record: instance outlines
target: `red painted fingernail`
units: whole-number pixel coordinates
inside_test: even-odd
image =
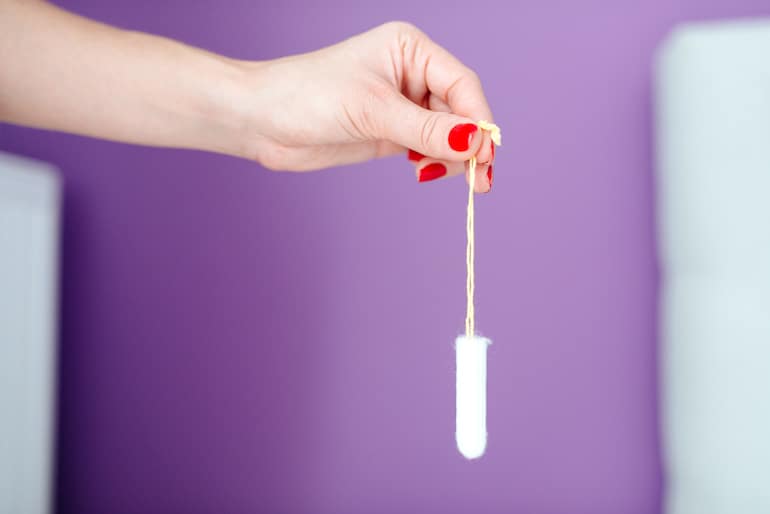
[[[418,182],[424,182],[436,179],[443,176],[447,173],[447,169],[443,164],[439,163],[432,163],[419,170]]]
[[[407,158],[408,156],[408,160],[412,161],[417,162],[421,160],[426,157],[424,155],[409,148]]]
[[[492,159],[494,159],[495,153],[495,144],[493,143],[491,143],[491,151]]]
[[[492,186],[493,180],[493,167],[490,163],[487,173],[487,176],[489,181],[490,191]]]
[[[464,124],[459,124],[452,128],[449,134],[448,139],[449,145],[453,150],[462,152],[468,150],[471,137],[478,129],[477,125],[470,123],[466,123]]]

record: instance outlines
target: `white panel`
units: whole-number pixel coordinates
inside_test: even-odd
[[[56,317],[56,291],[59,196],[58,174],[45,164],[0,153],[0,513],[46,514],[50,511],[54,410],[54,389]]]
[[[751,21],[686,25],[675,30],[662,47],[657,60],[656,109],[658,208],[663,279],[661,304],[662,428],[667,485],[666,510],[667,514],[770,514],[770,21]]]

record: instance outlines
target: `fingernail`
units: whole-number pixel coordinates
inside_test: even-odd
[[[495,144],[493,143],[491,143],[491,153],[492,159],[494,159],[495,153]]]
[[[447,173],[447,169],[443,164],[439,163],[432,163],[419,170],[418,182],[424,182],[436,179],[443,176]]]
[[[470,141],[472,136],[478,129],[477,125],[470,123],[463,124],[459,124],[452,128],[449,134],[448,139],[449,145],[453,150],[462,152],[468,150]]]
[[[493,180],[493,167],[490,163],[487,173],[487,177],[489,181],[489,186],[491,191]]]
[[[407,158],[408,156],[408,160],[412,161],[417,162],[425,158],[425,156],[409,148]]]

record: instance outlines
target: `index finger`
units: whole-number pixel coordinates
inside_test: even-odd
[[[493,121],[492,113],[485,96],[479,76],[471,69],[445,49],[424,35],[423,40],[418,44],[416,61],[424,64],[424,80],[428,90],[446,103],[452,110],[456,114],[479,120]]]
[[[420,32],[420,36],[415,43],[413,62],[415,69],[422,72],[407,75],[406,81],[419,81],[419,84],[405,84],[409,90],[426,90],[446,104],[452,113],[476,120],[485,120],[493,122],[493,116],[478,75],[448,51],[433,41],[426,35]],[[481,162],[488,162],[491,158],[491,146],[487,144],[480,147],[478,157]]]

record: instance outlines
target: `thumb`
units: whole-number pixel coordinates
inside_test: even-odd
[[[425,109],[412,102],[402,95],[397,95],[384,111],[381,137],[400,145],[436,159],[451,161],[466,161],[478,153],[483,137],[474,120],[453,114]]]

